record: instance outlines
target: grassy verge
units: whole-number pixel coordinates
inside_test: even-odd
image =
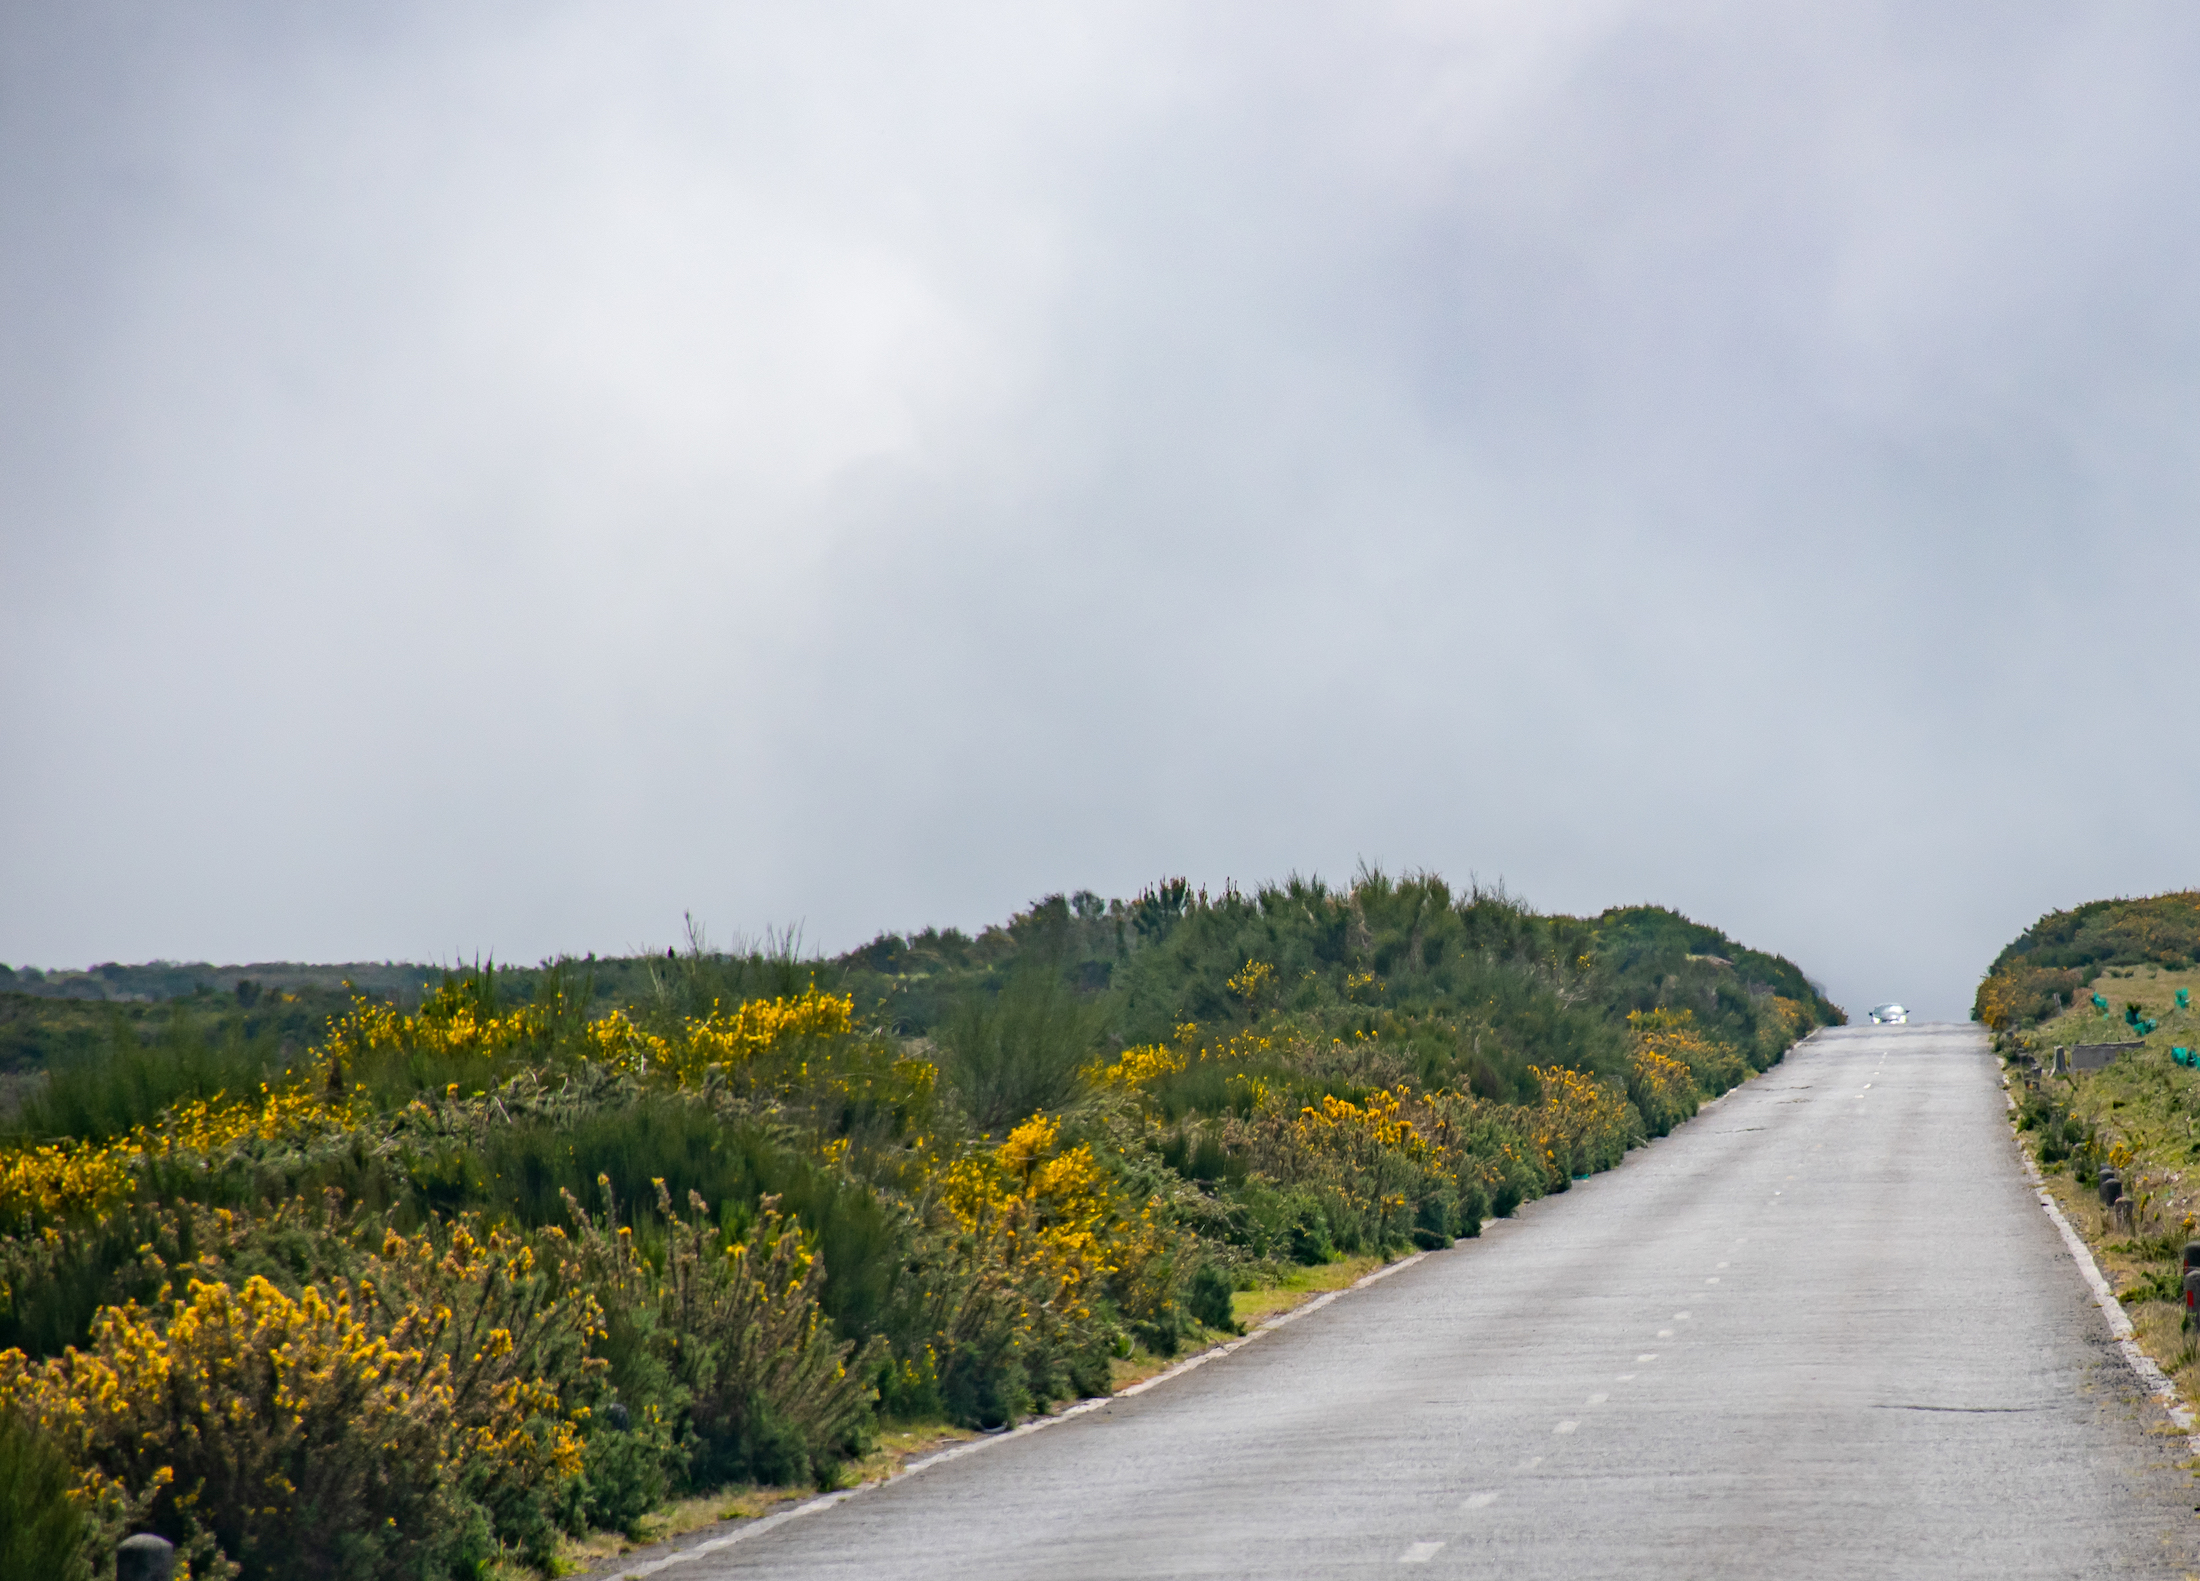
[[[2000,1040],[2013,1095],[2019,1142],[2042,1174],[2044,1185],[2083,1240],[2130,1318],[2137,1342],[2189,1402],[2200,1398],[2200,1335],[2188,1326],[2180,1294],[2182,1246],[2200,1233],[2200,1071],[2172,1063],[2171,1048],[2200,1044],[2200,1017],[2175,1005],[2176,989],[2200,989],[2200,971],[2142,965],[2106,970],[2074,997],[2079,1007],[2050,1018],[2029,1033]],[[2056,1077],[2050,1074],[2054,1046],[2128,1041],[2144,1043],[2102,1070]],[[2132,1206],[2127,1218],[2112,1214],[2099,1199],[2100,1170],[2117,1167]],[[2122,1019],[2127,1003],[2136,1003],[2158,1029],[2143,1038]],[[2110,1001],[2112,1015],[2105,1018],[2088,1003],[2094,992]]]
[[[764,1517],[817,1496],[814,1487],[740,1483],[705,1494],[672,1501],[645,1518],[630,1533],[592,1532],[587,1538],[563,1543],[557,1555],[558,1574],[567,1575],[618,1574],[618,1563],[641,1550],[718,1527],[730,1527]],[[909,1462],[981,1434],[943,1422],[895,1425],[881,1431],[873,1451],[848,1466],[844,1485],[859,1486],[886,1481],[901,1473]],[[496,1581],[530,1581],[540,1573],[511,1561],[491,1571]]]
[[[1375,1255],[1352,1255],[1314,1266],[1284,1265],[1279,1271],[1267,1274],[1256,1288],[1234,1291],[1231,1298],[1232,1316],[1241,1334],[1322,1294],[1344,1289],[1395,1258]],[[1112,1363],[1111,1388],[1115,1393],[1157,1375],[1193,1353],[1234,1337],[1219,1330],[1202,1328],[1197,1339],[1174,1355],[1160,1356],[1141,1349]]]
[[[1139,1346],[1126,1356],[1111,1358],[1109,1388],[1112,1395],[1158,1375],[1191,1356],[1233,1337],[1220,1331],[1202,1327],[1195,1332],[1195,1336],[1175,1353],[1163,1356]]]
[[[2093,1255],[2096,1263],[2124,1306],[2141,1349],[2160,1367],[2187,1403],[2200,1399],[2200,1334],[2187,1330],[2181,1300],[2165,1296],[2166,1281],[2178,1273],[2184,1233],[2178,1230],[2166,1237],[2137,1235],[2115,1223],[2099,1202],[2097,1191],[2081,1184],[2064,1168],[2046,1177],[2046,1187]]]
[[[1233,1293],[1232,1314],[1239,1324],[1248,1330],[1323,1293],[1346,1288],[1391,1260],[1375,1256],[1354,1256],[1315,1266],[1289,1269],[1272,1285]]]

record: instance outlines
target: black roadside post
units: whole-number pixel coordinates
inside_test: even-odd
[[[171,1581],[174,1571],[174,1553],[171,1543],[156,1535],[140,1533],[125,1539],[118,1547],[116,1558],[115,1581]]]

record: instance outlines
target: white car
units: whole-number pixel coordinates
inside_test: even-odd
[[[1875,1024],[1899,1024],[1907,1022],[1907,1010],[1902,1004],[1889,1002],[1875,1007],[1869,1012],[1869,1020]]]

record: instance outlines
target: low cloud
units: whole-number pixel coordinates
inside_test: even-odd
[[[666,942],[689,907],[723,933],[797,921],[829,948],[889,927],[984,922],[1053,889],[1129,892],[1163,871],[1247,882],[1374,861],[1498,879],[1552,910],[1656,899],[1793,957],[1854,1010],[1888,997],[1957,1017],[1991,953],[2046,907],[2197,882],[2176,609],[2199,568],[2193,453],[2198,23],[2178,11],[1484,5],[1335,11],[1117,6],[1083,16],[1004,7],[387,8],[365,21],[275,8],[80,7],[7,19],[0,164],[0,679],[0,959],[506,956]]]

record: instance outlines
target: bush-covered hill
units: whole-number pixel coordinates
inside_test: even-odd
[[[80,970],[50,970],[0,965],[0,992],[38,997],[117,1002],[159,1001],[210,993],[240,994],[249,1002],[264,992],[356,989],[380,995],[408,995],[415,999],[441,979],[441,969],[416,964],[363,962],[330,965],[286,962],[218,966],[208,963],[157,961],[132,965],[110,962]]]
[[[2200,892],[2186,891],[2136,899],[2099,900],[2043,916],[1998,954],[1976,993],[1972,1015],[1999,1031],[2016,1031],[2051,1018],[2069,1005],[2077,991],[2107,968],[2149,965],[2183,969],[2200,961]]]
[[[1656,907],[1560,918],[1426,876],[1364,875],[1347,890],[1305,882],[1213,896],[1167,881],[1128,901],[1056,896],[981,934],[887,935],[834,960],[712,951],[451,974],[423,998],[356,996],[310,1031],[293,1024],[316,990],[200,990],[162,1005],[97,1006],[98,1026],[21,1049],[45,1069],[0,1152],[0,1400],[70,1463],[95,1547],[141,1525],[193,1546],[202,1573],[444,1576],[520,1561],[546,1567],[561,1532],[631,1525],[669,1493],[744,1479],[833,1481],[884,1419],[994,1424],[1109,1385],[1116,1365],[1231,1325],[1231,1292],[1340,1255],[1436,1246],[1615,1161],[1838,1014],[1791,965]],[[33,1032],[91,1006],[13,1000]]]

